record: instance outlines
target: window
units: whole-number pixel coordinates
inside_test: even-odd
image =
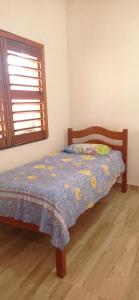
[[[0,149],[7,148],[27,143],[44,139],[48,137],[48,127],[45,85],[45,74],[44,51],[43,45],[12,34],[2,30],[0,30]]]

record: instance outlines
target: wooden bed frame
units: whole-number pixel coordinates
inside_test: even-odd
[[[112,140],[121,141],[120,145],[115,144],[112,142],[108,143],[104,141],[105,140],[99,138],[97,139],[93,139],[85,141],[87,143],[100,143],[98,144],[104,143],[112,148],[112,149],[119,150],[122,152],[123,160],[125,164],[125,171],[122,176],[122,181],[121,188],[124,193],[127,191],[127,154],[128,134],[128,130],[124,128],[122,132],[117,132],[106,129],[101,127],[95,126],[93,127],[89,127],[89,128],[77,131],[72,130],[72,128],[68,128],[68,145],[72,144],[74,143],[74,139],[78,138],[78,139],[86,137],[94,134],[96,135],[100,135],[104,137],[106,137]],[[56,270],[57,276],[63,278],[66,273],[66,249],[61,250],[57,248],[55,248],[56,260]],[[0,217],[0,223],[3,224],[7,224],[11,225],[31,231],[38,232],[39,232],[39,229],[37,225],[21,222],[23,221],[18,221],[12,218],[4,217]]]

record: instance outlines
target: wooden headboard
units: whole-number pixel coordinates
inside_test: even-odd
[[[78,139],[94,135],[94,134],[97,135],[102,136],[102,138],[97,138],[92,139],[92,137],[89,141],[88,139],[83,143],[94,143],[105,144],[109,146],[114,150],[118,150],[122,152],[123,160],[125,164],[125,171],[122,176],[122,191],[125,192],[127,191],[127,164],[128,144],[128,129],[123,129],[121,132],[109,130],[102,127],[97,126],[93,126],[85,129],[76,131],[71,128],[68,128],[68,145],[73,144],[73,139],[79,138]],[[103,140],[103,136],[112,140],[110,143]],[[116,144],[115,141],[121,141],[120,144]]]

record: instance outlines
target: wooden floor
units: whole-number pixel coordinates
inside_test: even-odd
[[[0,225],[0,300],[31,300],[45,300],[49,299],[60,300],[132,300],[139,300],[139,191],[131,190],[126,194],[122,194],[116,185],[107,197],[107,198],[83,215],[76,225],[71,231],[71,241],[67,249],[68,253],[67,257],[68,273],[64,279],[57,278],[55,274],[55,263],[53,247],[50,245],[49,238],[37,233],[33,233],[3,225]]]

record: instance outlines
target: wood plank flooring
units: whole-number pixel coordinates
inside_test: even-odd
[[[119,187],[115,186],[111,191],[108,196],[91,209],[86,212],[78,221],[76,225],[70,230],[71,234],[71,241],[67,249],[67,276],[63,279],[57,278],[55,274],[55,259],[53,247],[50,244],[50,238],[37,233],[33,233],[18,229],[5,225],[0,225],[0,300],[48,300],[46,299],[58,300],[139,300],[139,191],[131,189],[125,194],[120,192]]]

